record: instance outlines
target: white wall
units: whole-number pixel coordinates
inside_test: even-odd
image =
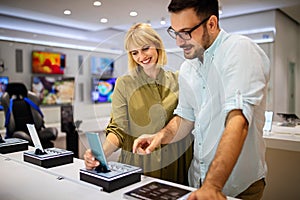
[[[288,108],[289,104],[288,89],[288,66],[289,62],[296,62],[296,73],[298,76],[296,76],[296,80],[298,80],[298,83],[296,83],[296,92],[297,90],[296,99],[296,114],[300,117],[300,103],[299,92],[300,88],[299,79],[299,65],[300,47],[299,42],[300,38],[299,31],[299,25],[281,12],[277,11],[276,14],[276,35],[274,51],[274,68],[273,72],[274,84],[274,107],[273,109],[275,113],[281,112],[285,113],[289,112]]]
[[[250,32],[267,29],[274,28],[275,26],[275,13],[274,9],[269,11],[261,12],[251,14],[243,15],[232,17],[224,18],[220,19],[220,25],[225,31],[230,32]]]

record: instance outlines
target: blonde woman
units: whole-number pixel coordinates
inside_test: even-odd
[[[177,143],[160,147],[150,154],[146,155],[132,154],[133,141],[143,134],[154,134],[165,126],[173,116],[173,111],[176,107],[178,102],[178,74],[170,71],[166,71],[162,68],[167,64],[167,58],[163,43],[159,35],[150,25],[143,23],[139,23],[130,28],[125,37],[125,48],[128,53],[128,67],[131,75],[125,75],[117,79],[112,100],[112,105],[111,120],[105,131],[107,136],[106,140],[103,145],[106,156],[110,156],[115,151],[120,148],[122,149],[118,162],[139,166],[143,169],[144,174],[150,176],[187,185],[188,183],[187,177],[189,165],[192,158],[192,137],[190,136]],[[86,168],[91,170],[100,164],[92,154],[89,148],[84,155]]]

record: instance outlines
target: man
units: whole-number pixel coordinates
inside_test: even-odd
[[[179,140],[192,131],[195,137],[194,146],[194,157],[189,170],[189,184],[193,187],[199,188],[190,195],[189,199],[226,199],[225,195],[245,199],[261,199],[265,185],[264,179],[267,171],[265,160],[265,145],[262,136],[266,98],[266,89],[269,78],[270,68],[268,59],[264,52],[254,43],[246,37],[229,34],[219,28],[218,0],[172,0],[168,8],[171,15],[171,26],[168,30],[169,34],[175,39],[178,46],[183,49],[184,55],[187,60],[182,64],[179,75],[179,103],[174,112],[175,116],[166,127],[154,135],[148,136],[142,136],[135,140],[133,147],[133,152],[142,154],[151,153],[157,146]]]

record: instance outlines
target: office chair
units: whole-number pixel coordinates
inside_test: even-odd
[[[34,124],[36,128],[38,134],[43,148],[50,148],[54,146],[52,140],[56,140],[58,132],[57,128],[53,127],[46,128],[44,124],[43,115],[39,107],[39,99],[36,94],[32,92],[27,90],[26,86],[22,83],[8,83],[6,90],[1,99],[1,102],[4,109],[5,115],[6,138],[20,138],[28,141],[30,145],[34,146],[28,130],[26,124]]]

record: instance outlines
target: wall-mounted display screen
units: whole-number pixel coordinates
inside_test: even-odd
[[[32,78],[32,83],[31,87],[32,91],[38,95],[39,96],[41,105],[55,105],[68,104],[72,103],[74,99],[75,87],[75,78],[73,77],[67,77],[69,78],[63,77],[41,76],[35,76],[33,77]]]
[[[116,79],[117,78],[97,78],[93,77],[92,80],[92,86],[91,97],[93,102],[96,103],[102,103],[111,102],[112,95],[114,90]]]
[[[32,51],[32,73],[47,74],[64,74],[65,67],[66,63],[65,64],[66,56],[67,55],[60,53],[51,52],[37,51]]]
[[[0,76],[0,98],[1,98],[6,89],[7,85],[9,81],[9,77],[5,76]]]
[[[112,77],[114,68],[114,60],[110,58],[94,57],[93,55],[90,60],[91,69],[91,73],[92,75],[96,75],[107,78],[110,77],[108,78]]]

